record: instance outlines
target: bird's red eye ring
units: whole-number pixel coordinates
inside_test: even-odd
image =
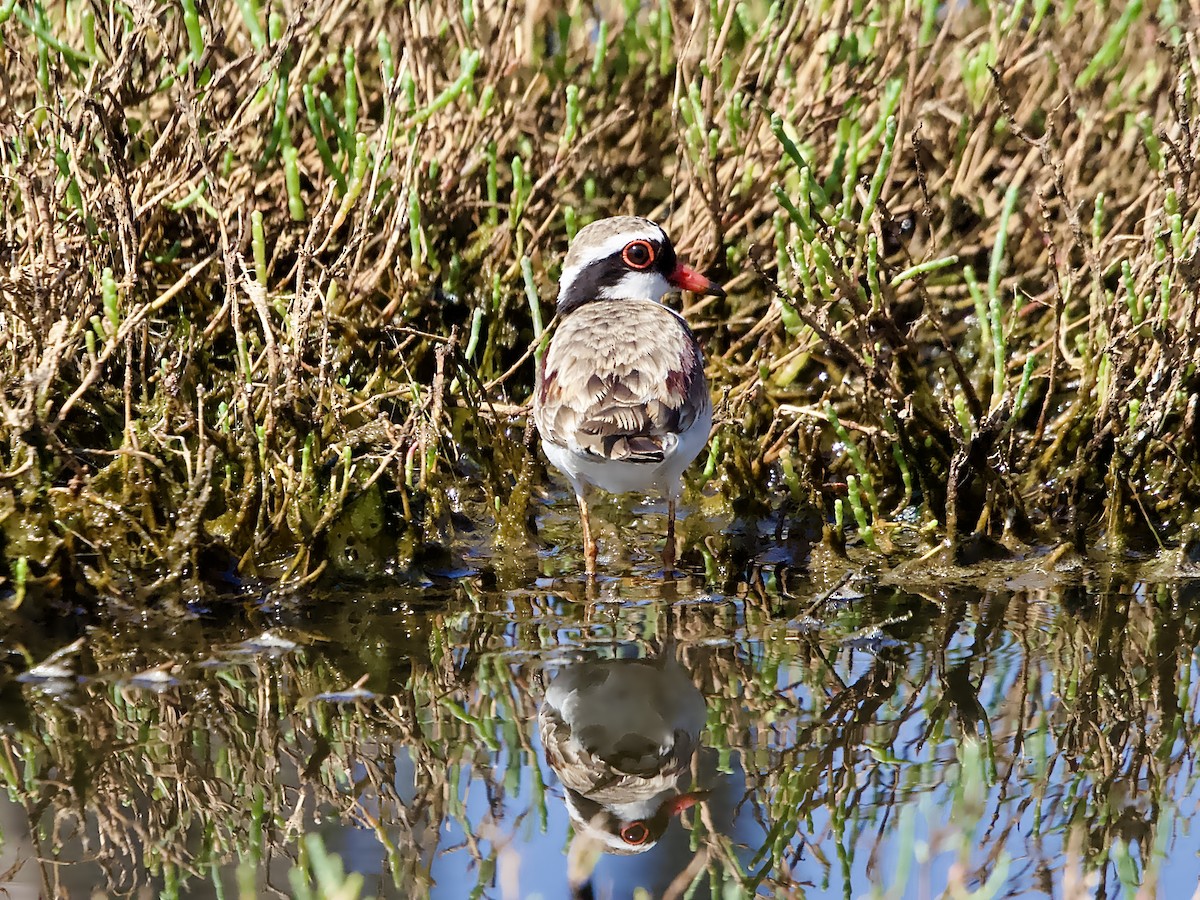
[[[626,245],[622,252],[622,259],[629,267],[638,270],[644,270],[650,267],[655,259],[655,251],[653,245],[645,240],[635,240]]]
[[[621,829],[620,834],[623,840],[628,844],[636,846],[643,844],[649,837],[650,833],[645,823],[639,820],[626,825]]]

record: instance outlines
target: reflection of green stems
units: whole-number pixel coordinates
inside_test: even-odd
[[[472,715],[449,698],[441,700],[440,706],[448,712],[454,718],[470,726],[480,740],[492,751],[498,751],[501,745],[487,728],[482,719]]]
[[[1142,881],[1139,877],[1137,864],[1125,840],[1118,837],[1114,839],[1110,851],[1109,857],[1115,868],[1125,896],[1136,896]]]

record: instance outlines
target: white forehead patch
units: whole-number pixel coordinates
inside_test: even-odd
[[[610,234],[595,243],[585,237],[585,243],[573,249],[583,257],[583,264],[604,258],[620,251],[629,243],[638,239],[661,243],[666,243],[666,233],[654,223],[646,221],[643,227],[624,229],[616,233]]]

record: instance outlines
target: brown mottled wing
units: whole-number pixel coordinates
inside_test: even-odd
[[[538,713],[539,735],[547,761],[564,785],[586,796],[610,786],[616,777],[610,769],[572,740],[572,730],[557,710],[544,704]]]
[[[534,420],[543,439],[598,457],[635,462],[661,462],[667,437],[685,431],[710,404],[700,348],[684,322],[667,308],[652,301],[592,301],[568,315],[557,331],[543,360],[534,400]]]
[[[676,732],[676,745],[669,754],[642,774],[633,774],[616,770],[610,763],[585,750],[574,737],[571,727],[556,709],[544,703],[538,713],[539,735],[547,761],[564,786],[599,803],[623,803],[651,797],[676,783],[680,774],[689,764],[695,748],[695,737],[680,731]]]

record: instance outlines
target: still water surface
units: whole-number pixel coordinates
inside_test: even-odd
[[[155,617],[108,626],[11,622],[6,630],[0,768],[8,789],[0,803],[1,875],[9,897],[155,892],[185,896],[295,896],[297,879],[313,866],[306,837],[317,833],[374,896],[491,897],[720,897],[1135,896],[1193,897],[1200,875],[1200,837],[1191,826],[1196,800],[1198,590],[1189,580],[1141,581],[1037,555],[984,570],[922,571],[900,578],[859,562],[788,568],[770,546],[740,567],[698,560],[691,575],[671,581],[656,573],[650,553],[635,552],[590,590],[553,552],[497,570],[471,558],[421,584],[310,595],[250,597],[187,621]]]

